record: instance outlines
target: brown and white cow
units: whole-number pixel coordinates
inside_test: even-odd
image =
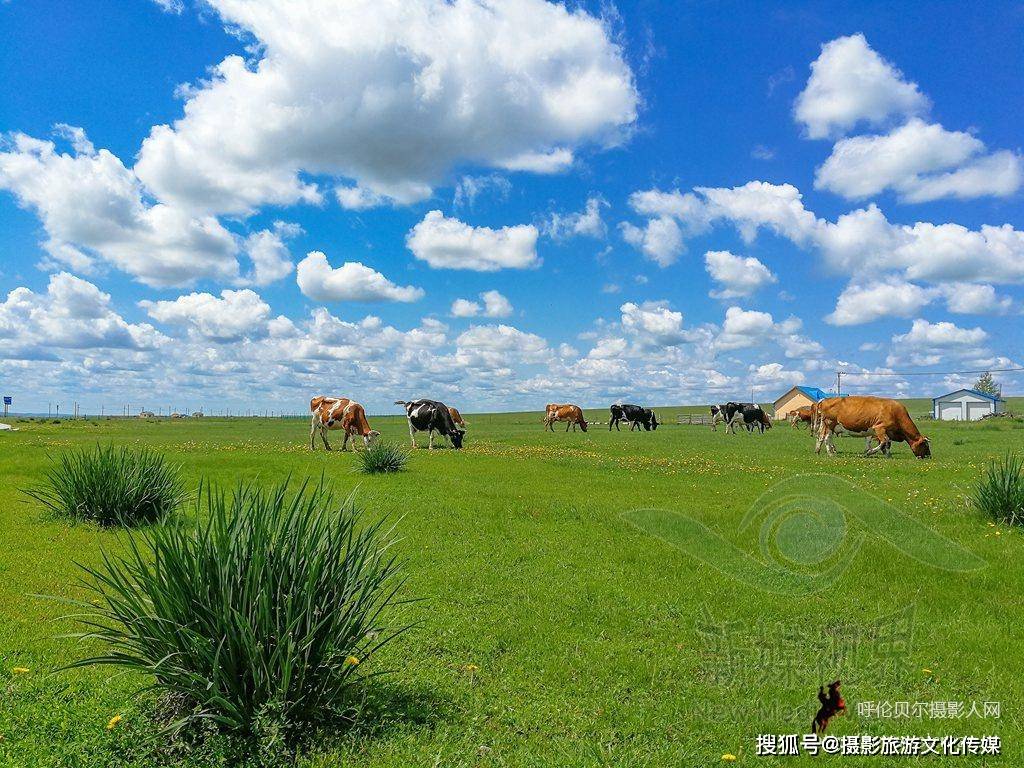
[[[818,426],[816,454],[824,444],[828,453],[833,454],[837,452],[833,442],[833,434],[839,430],[857,435],[864,435],[867,439],[865,456],[881,452],[888,456],[893,442],[906,442],[917,458],[929,458],[931,453],[929,440],[920,433],[903,404],[894,399],[868,396],[851,396],[843,398],[837,397],[823,400],[816,404],[814,417]],[[870,443],[876,439],[879,445],[872,448]]]
[[[813,406],[802,406],[789,412],[787,417],[793,428],[797,428],[803,423],[811,425],[814,413]]]
[[[456,426],[463,430],[467,429],[467,425],[459,411],[453,407],[448,407],[449,412]]]
[[[311,419],[310,446],[311,450],[315,450],[315,439],[318,433],[327,451],[332,450],[327,440],[327,431],[341,429],[344,433],[342,451],[347,450],[349,438],[353,439],[353,449],[357,444],[355,438],[361,436],[364,444],[367,448],[380,433],[370,428],[362,405],[348,398],[317,396],[310,400]]]
[[[567,422],[566,433],[571,428],[575,432],[577,425],[581,428],[583,432],[587,431],[587,423],[583,415],[582,409],[578,406],[573,404],[547,404],[544,422],[545,427],[553,431],[553,423],[563,421]]]

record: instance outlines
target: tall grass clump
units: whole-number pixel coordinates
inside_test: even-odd
[[[278,743],[294,744],[302,727],[334,721],[351,706],[353,689],[365,675],[366,661],[406,626],[385,626],[403,581],[391,547],[393,530],[381,521],[363,525],[352,499],[337,504],[324,486],[305,483],[290,493],[287,481],[268,490],[241,484],[230,496],[208,489],[197,496],[195,521],[170,523],[129,532],[123,555],[104,554],[101,567],[87,568],[86,583],[98,599],[78,603],[87,613],[79,619],[89,628],[79,636],[101,640],[110,650],[70,666],[114,665],[153,677],[153,688],[166,694],[165,701],[177,702],[171,731],[206,722],[233,736],[265,740],[270,732]]]
[[[406,469],[409,457],[407,451],[395,444],[383,441],[378,441],[373,443],[365,450],[357,452],[357,461],[356,465],[357,471],[365,474],[392,473],[402,472]]]
[[[1004,458],[991,461],[985,475],[980,482],[975,492],[974,501],[976,507],[997,523],[1014,525],[1024,523],[1024,458],[1017,454],[1008,453]]]
[[[79,521],[88,521],[107,526],[121,525],[130,526],[154,522],[173,511],[184,501],[186,495],[177,469],[160,454],[147,448],[136,450],[130,448],[98,445],[93,448],[64,452],[52,463],[40,483],[24,492],[56,514]]]

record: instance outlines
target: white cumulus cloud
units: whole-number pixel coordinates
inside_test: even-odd
[[[460,269],[488,272],[504,269],[524,269],[541,265],[535,249],[539,233],[534,225],[505,226],[500,229],[472,226],[454,218],[446,217],[440,210],[432,210],[408,234],[405,242],[416,258],[426,262],[433,268]]]
[[[609,145],[621,141],[635,121],[639,99],[631,69],[603,22],[585,11],[542,0],[505,0],[497,4],[478,0],[267,0],[258,3],[235,0],[206,0],[228,28],[252,38],[253,61],[232,54],[213,67],[207,79],[187,87],[184,115],[172,124],[155,126],[141,148],[135,171],[161,200],[215,213],[248,211],[264,205],[319,201],[321,193],[307,175],[324,175],[355,182],[337,191],[341,204],[360,209],[390,199],[403,203],[426,199],[455,167],[470,164],[545,173],[562,170],[572,163],[575,151],[588,145]]]
[[[862,33],[834,39],[822,46],[821,54],[811,65],[811,75],[805,88],[798,97],[794,109],[795,118],[805,126],[808,136],[816,139],[844,133],[861,122],[879,126],[892,116],[908,116],[926,111],[929,103],[916,84],[905,79],[902,73],[870,47]]]
[[[270,306],[256,293],[250,289],[221,291],[220,298],[208,293],[196,292],[168,301],[140,301],[139,305],[154,319],[160,322],[184,327],[198,338],[219,342],[233,342],[244,338],[259,337],[265,334],[267,321],[270,316]]]
[[[861,199],[873,196],[887,189],[894,189],[905,202],[924,202],[945,197],[971,198],[985,195],[1008,196],[1020,188],[1024,172],[1020,156],[1007,150],[985,155],[985,144],[969,133],[946,130],[939,124],[930,124],[916,118],[884,135],[867,135],[844,138],[836,143],[830,156],[815,172],[815,188],[829,190],[850,199]]]
[[[75,268],[91,265],[96,256],[150,286],[161,287],[189,284],[203,278],[236,281],[240,275],[237,257],[241,247],[239,240],[212,216],[193,216],[182,209],[161,203],[148,204],[136,175],[108,150],[94,150],[81,132],[73,134],[74,153],[58,152],[54,143],[18,134],[0,144],[0,188],[12,192],[20,205],[37,213],[49,238],[44,247],[52,258]]]
[[[705,255],[705,269],[711,277],[720,287],[710,292],[711,297],[719,299],[732,299],[750,296],[757,291],[766,286],[777,282],[777,277],[761,262],[757,258],[737,256],[728,251],[708,251]]]
[[[0,335],[4,340],[0,350],[0,359],[45,359],[51,356],[53,348],[78,350],[105,349],[145,350],[159,346],[167,339],[149,324],[129,324],[113,309],[110,295],[101,291],[92,283],[65,272],[50,275],[45,295],[24,287],[14,288],[0,306]]]
[[[296,280],[302,294],[316,301],[327,302],[349,301],[364,302],[382,301],[403,302],[415,302],[424,296],[424,290],[413,286],[400,286],[387,279],[383,274],[358,262],[346,262],[340,267],[332,269],[324,252],[312,251],[297,266]]]
[[[862,324],[890,317],[912,317],[933,300],[936,291],[923,288],[912,283],[893,279],[861,285],[848,285],[838,298],[835,310],[825,318],[828,323],[841,326]]]
[[[600,210],[609,205],[602,197],[594,195],[587,199],[584,210],[566,214],[555,213],[551,214],[544,227],[545,234],[557,240],[564,240],[577,236],[585,236],[598,239],[606,237],[607,229]]]

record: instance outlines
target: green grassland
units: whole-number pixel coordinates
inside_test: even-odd
[[[758,733],[806,733],[815,710],[817,685],[841,675],[850,712],[832,723],[830,734],[1000,735],[1003,758],[970,758],[970,765],[1024,765],[1022,600],[1024,540],[1018,531],[992,527],[967,501],[988,460],[1022,446],[1024,422],[1007,419],[971,424],[922,422],[935,458],[919,462],[900,444],[891,459],[861,457],[862,439],[838,438],[838,457],[815,456],[809,433],[781,424],[762,437],[673,423],[684,408],[661,408],[664,427],[653,433],[611,432],[597,424],[587,432],[542,432],[540,414],[468,415],[466,450],[417,450],[402,475],[359,476],[351,454],[308,451],[308,424],[298,420],[88,420],[71,423],[13,422],[20,431],[0,434],[0,764],[15,766],[200,766],[224,764],[218,745],[168,751],[149,720],[154,695],[133,696],[146,680],[95,668],[50,675],[49,671],[98,649],[61,635],[75,629],[65,606],[36,595],[76,596],[77,562],[96,565],[102,550],[120,547],[119,533],[52,519],[19,491],[39,479],[50,457],[65,449],[109,442],[156,448],[181,466],[189,485],[325,475],[341,495],[353,491],[370,515],[397,514],[410,595],[425,598],[404,609],[419,625],[372,660],[373,669],[391,671],[368,685],[363,717],[346,731],[316,734],[298,763],[303,766],[718,765],[724,752],[737,755],[737,764],[771,764],[753,753]],[[819,573],[840,562],[835,580],[810,595],[767,591],[755,582],[762,551],[758,499],[787,479],[806,474],[841,508],[869,510],[844,531],[822,529],[820,562],[801,561],[800,569]],[[920,522],[979,557],[984,566],[965,572],[925,564],[871,531],[874,519],[896,511],[898,521]],[[1000,718],[881,719],[858,716],[855,704],[868,701],[1001,701]],[[721,541],[704,553],[676,546],[671,529],[649,534],[628,512],[654,508],[702,524]],[[387,440],[409,441],[404,419],[372,418]],[[818,757],[824,764],[885,766],[902,760]],[[746,552],[759,560],[748,560],[740,578],[729,574]],[[124,718],[112,731],[105,726],[115,714]],[[911,403],[915,416],[929,406]],[[605,411],[587,417],[607,422]]]

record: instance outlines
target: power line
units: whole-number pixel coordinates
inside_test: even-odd
[[[842,372],[842,375],[851,376],[914,376],[959,375],[968,375],[988,373],[1011,373],[1024,371],[1024,367],[1016,367],[1018,368],[996,369],[962,370],[963,371],[925,371],[903,372]]]

